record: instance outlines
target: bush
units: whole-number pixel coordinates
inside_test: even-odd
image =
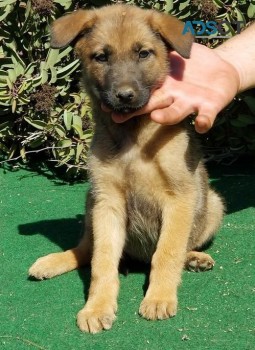
[[[64,166],[72,176],[86,170],[87,151],[93,132],[90,107],[86,93],[82,91],[79,83],[80,69],[79,60],[75,57],[71,47],[60,50],[51,49],[49,45],[49,26],[52,21],[67,12],[72,11],[80,7],[85,8],[119,2],[98,0],[90,1],[55,0],[29,0],[25,1],[3,0],[0,3],[0,149],[1,162],[8,160],[28,162],[36,160],[51,162],[57,166]],[[204,143],[207,149],[222,158],[227,155],[238,154],[255,149],[255,99],[254,92],[250,91],[240,96],[225,110],[221,114],[216,126],[204,139]],[[225,1],[218,0],[210,1],[187,0],[173,1],[153,0],[149,1],[127,0],[122,2],[133,4],[148,8],[153,8],[171,13],[183,20],[202,19],[227,19],[228,21],[241,20],[247,24],[255,15],[255,0]],[[212,47],[219,45],[219,40],[212,40],[203,43]],[[232,27],[232,35],[237,28]]]

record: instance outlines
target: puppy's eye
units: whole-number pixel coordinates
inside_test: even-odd
[[[96,61],[101,63],[109,61],[108,60],[108,55],[104,53],[99,53],[101,54],[96,54],[95,53],[94,58]]]
[[[139,58],[143,59],[147,58],[151,55],[151,51],[147,50],[143,50],[139,51]]]

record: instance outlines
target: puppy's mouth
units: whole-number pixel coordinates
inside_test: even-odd
[[[119,104],[114,104],[102,99],[102,104],[110,111],[116,114],[122,115],[124,116],[128,114],[132,114],[136,112],[138,110],[144,107],[148,101],[149,100],[147,100],[135,105]]]
[[[135,107],[127,106],[122,106],[114,107],[116,106],[111,106],[111,109],[110,106],[108,106],[112,111],[113,112],[117,114],[125,115],[127,114],[131,114],[135,112],[139,109],[143,107],[143,105]]]

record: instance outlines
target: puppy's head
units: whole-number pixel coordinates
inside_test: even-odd
[[[83,66],[85,83],[86,87],[91,94],[112,110],[122,113],[130,113],[142,107],[148,102],[151,92],[161,85],[169,70],[168,55],[169,47],[188,59],[193,39],[190,34],[182,34],[184,24],[177,19],[168,15],[151,10],[143,10],[133,6],[114,5],[95,10],[80,10],[56,20],[53,24],[51,32],[51,47],[56,48],[62,48],[75,41],[75,47]]]

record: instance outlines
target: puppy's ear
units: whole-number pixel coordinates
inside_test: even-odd
[[[61,48],[65,47],[69,44],[84,30],[90,29],[94,24],[96,20],[96,16],[94,10],[80,10],[64,16],[58,19],[52,24],[51,29],[51,42],[50,44],[52,48]]]
[[[189,58],[192,45],[194,38],[190,33],[183,34],[184,27],[184,23],[176,18],[167,14],[154,11],[150,15],[149,21],[150,25],[155,32],[160,34],[164,41],[172,47],[176,51],[185,58]]]

